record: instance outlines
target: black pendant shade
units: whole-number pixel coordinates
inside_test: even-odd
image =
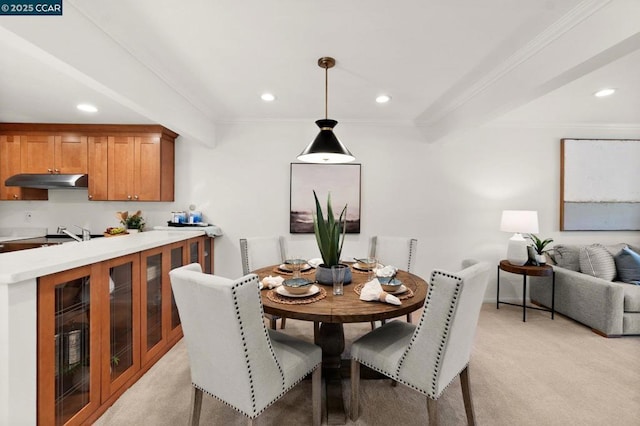
[[[335,59],[328,57],[323,57],[318,60],[318,65],[325,70],[325,119],[316,120],[316,125],[320,128],[320,132],[314,140],[298,155],[297,159],[304,162],[315,163],[344,163],[353,161],[355,158],[347,148],[338,139],[334,134],[333,129],[338,123],[336,120],[328,119],[328,68],[335,66]]]
[[[332,129],[339,123],[335,120],[329,119],[321,119],[316,121],[317,126],[321,129],[316,137],[297,158],[301,161],[313,163],[343,163],[353,161],[355,158],[351,153],[338,139]]]

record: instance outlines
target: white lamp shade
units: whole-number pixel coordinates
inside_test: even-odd
[[[537,211],[513,210],[504,210],[502,214],[500,230],[505,232],[524,233],[537,233],[539,232]]]
[[[505,232],[513,232],[514,234],[509,241],[507,253],[507,260],[512,264],[521,266],[526,264],[528,260],[528,242],[523,238],[522,233],[535,233],[539,232],[537,211],[509,210],[504,210],[502,214],[500,229]]]

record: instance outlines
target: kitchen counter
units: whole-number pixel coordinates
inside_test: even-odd
[[[97,238],[88,241],[67,243],[19,251],[4,253],[0,255],[0,285],[15,283],[109,259],[188,239],[198,235],[204,235],[204,231],[199,231],[198,234],[173,231],[151,231],[114,237]]]
[[[97,238],[88,241],[67,243],[0,254],[0,425],[18,424],[23,425],[37,425],[37,289],[39,277],[87,265],[193,238],[198,235],[205,235],[204,231],[195,232],[151,231],[114,237]]]

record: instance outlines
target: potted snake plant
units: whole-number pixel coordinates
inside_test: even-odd
[[[313,191],[315,201],[316,211],[313,217],[314,231],[323,262],[316,268],[316,280],[322,284],[332,284],[333,280],[331,270],[331,266],[340,266],[346,268],[344,282],[346,284],[351,282],[352,278],[350,268],[346,265],[340,263],[340,258],[346,231],[346,215],[347,205],[343,208],[337,220],[334,215],[331,203],[330,193],[327,198],[327,205],[326,220],[316,193]]]

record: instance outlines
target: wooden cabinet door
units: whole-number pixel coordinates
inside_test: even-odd
[[[159,247],[141,252],[141,358],[143,367],[148,363],[154,363],[167,349],[168,328],[166,320],[171,314],[165,301],[170,285],[168,273],[170,269],[170,253],[166,247]]]
[[[38,425],[83,424],[91,413],[100,406],[100,358],[101,354],[99,332],[101,312],[101,299],[97,282],[99,265],[89,265],[39,278],[38,287],[38,363],[37,367],[38,399]]]
[[[135,200],[148,201],[157,201],[161,200],[161,194],[160,190],[161,186],[160,167],[161,158],[160,141],[160,137],[135,137],[135,146],[134,187],[133,196]]]
[[[46,189],[23,188],[17,187],[8,187],[4,185],[5,180],[13,175],[21,173],[21,141],[22,137],[17,135],[0,135],[0,200],[48,200],[48,193]]]
[[[88,199],[94,201],[103,201],[108,200],[108,137],[92,137],[88,137],[88,151],[87,170],[89,178],[88,187]]]
[[[115,200],[124,201],[133,199],[134,181],[134,168],[135,160],[134,156],[135,142],[134,137],[122,136],[108,136],[108,200]]]
[[[169,343],[173,342],[182,337],[182,331],[181,322],[172,289],[171,289],[169,276],[166,281],[170,284],[166,287],[165,300],[166,310],[169,314],[165,320],[167,325],[168,333],[168,339]],[[181,266],[185,265],[187,260],[187,246],[185,241],[180,242],[169,245],[170,269],[174,269]]]
[[[88,151],[87,138],[86,136],[71,134],[64,134],[55,138],[54,173],[71,174],[87,174]]]
[[[101,368],[102,386],[101,398],[102,404],[124,386],[140,369],[140,257],[137,253],[102,262],[102,269],[100,277],[100,300],[105,304],[102,308],[101,327]]]
[[[55,137],[47,135],[25,135],[21,137],[21,173],[56,173],[57,171],[54,166],[55,144]]]

